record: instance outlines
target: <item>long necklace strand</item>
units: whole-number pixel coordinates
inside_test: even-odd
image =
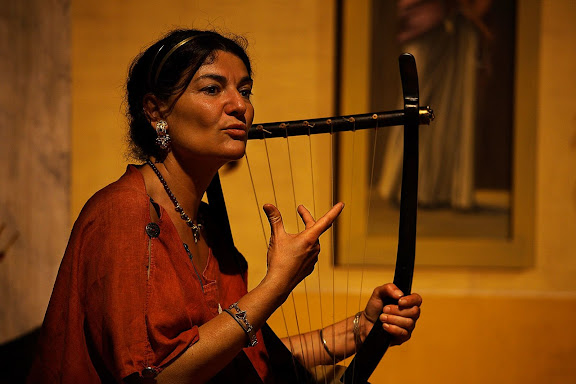
[[[162,175],[152,162],[148,158],[147,163],[152,169],[157,176],[160,181],[173,204],[175,208],[175,210],[191,229],[193,236],[195,244],[198,242],[200,236],[200,232],[203,226],[201,223],[196,224],[185,212],[170,189],[168,185]]]

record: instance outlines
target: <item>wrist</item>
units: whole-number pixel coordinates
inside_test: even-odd
[[[360,337],[362,344],[370,332],[373,326],[374,322],[367,316],[365,311],[362,311],[359,319]]]
[[[281,280],[275,278],[267,274],[263,279],[257,287],[261,289],[268,295],[272,295],[271,299],[275,307],[281,306],[287,299],[290,294],[291,289],[284,284],[283,284]]]

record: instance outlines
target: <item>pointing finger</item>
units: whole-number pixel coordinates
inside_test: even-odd
[[[318,237],[328,229],[339,215],[342,211],[344,207],[344,203],[340,202],[333,206],[326,214],[316,221],[314,225],[310,229],[311,233]]]

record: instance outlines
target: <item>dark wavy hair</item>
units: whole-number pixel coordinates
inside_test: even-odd
[[[252,75],[251,63],[246,52],[247,40],[238,36],[226,37],[214,31],[208,31],[189,29],[179,29],[172,31],[138,55],[131,64],[126,85],[126,113],[129,123],[129,133],[128,138],[131,157],[143,162],[152,155],[159,160],[163,160],[167,153],[156,145],[155,141],[157,136],[155,129],[152,127],[144,110],[144,97],[150,94],[162,101],[166,101],[172,96],[181,94],[186,88],[197,71],[204,63],[213,59],[217,50],[232,53],[241,59],[245,65],[249,75]]]

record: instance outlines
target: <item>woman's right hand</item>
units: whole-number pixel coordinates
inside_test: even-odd
[[[307,228],[297,234],[286,234],[280,213],[276,207],[268,204],[263,207],[271,224],[271,235],[268,252],[268,271],[261,283],[238,300],[236,304],[241,309],[254,330],[259,330],[276,309],[282,304],[298,283],[313,271],[320,249],[318,239],[320,235],[330,227],[343,208],[344,204],[338,203],[320,219],[316,221],[303,206],[298,207],[298,212]],[[206,382],[227,365],[246,346],[247,338],[244,327],[227,313],[223,313],[198,327],[199,340],[157,376],[158,383],[199,382]]]
[[[305,207],[300,205],[297,210],[306,227],[302,232],[295,234],[286,233],[280,212],[273,204],[263,205],[271,227],[271,235],[268,250],[268,272],[265,278],[270,280],[284,292],[286,296],[307,276],[312,272],[317,261],[320,250],[319,238],[332,224],[344,207],[344,203],[337,203],[326,214],[316,221]]]

